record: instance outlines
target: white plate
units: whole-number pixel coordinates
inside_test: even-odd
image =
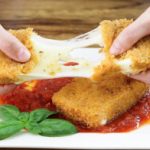
[[[61,137],[44,137],[30,134],[26,133],[24,134],[20,134],[5,140],[1,141],[0,142],[0,148],[5,147],[10,148],[55,148],[60,149],[58,148],[67,149],[101,149],[99,148],[106,149],[104,148],[111,149],[122,149],[120,148],[126,149],[130,148],[143,149],[150,149],[150,140],[149,142],[150,136],[150,125],[146,125],[144,126],[131,132],[123,133],[113,133],[109,134],[93,133],[79,133],[71,136]]]
[[[123,133],[109,133],[105,134],[97,133],[79,133],[71,136],[61,137],[45,137],[31,134],[27,133],[19,134],[10,138],[0,141],[0,148],[5,148],[3,147],[12,148],[53,148],[60,149],[58,148],[65,149],[101,149],[99,148],[106,149],[121,149],[121,148],[125,149],[132,148],[141,149],[145,148],[146,149],[150,149],[150,125],[146,125],[144,126],[131,132]]]

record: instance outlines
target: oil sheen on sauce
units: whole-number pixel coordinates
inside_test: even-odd
[[[43,80],[37,81],[27,82],[18,86],[14,91],[1,97],[0,102],[6,104],[11,104],[15,105],[22,111],[31,111],[37,108],[47,108],[51,110],[55,110],[56,109],[51,100],[53,94],[56,92],[73,79],[69,78],[60,78],[62,79]],[[96,132],[101,133],[122,132],[127,132],[135,129],[140,127],[142,125],[149,122],[150,118],[150,95],[148,92],[138,103],[125,113],[123,114],[119,117],[106,125],[99,127],[96,129],[89,129],[77,123],[74,124],[77,126],[79,132]],[[60,114],[58,117],[63,118],[65,117]]]

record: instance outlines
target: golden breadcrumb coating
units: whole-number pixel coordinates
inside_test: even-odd
[[[132,74],[139,73],[139,72],[144,71],[150,68],[150,36],[148,36],[142,39],[138,42],[131,48],[126,52],[120,55],[115,57],[111,55],[110,55],[109,51],[112,44],[115,39],[123,29],[133,22],[133,20],[121,19],[119,20],[110,21],[108,20],[102,21],[100,24],[101,31],[104,43],[104,46],[103,51],[105,52],[106,56],[106,60],[95,69],[95,74],[93,77],[94,80],[101,80],[102,78],[107,78],[108,73],[106,72],[109,71],[109,75],[110,77],[111,73],[119,72],[121,71],[120,68],[115,62],[117,60],[131,59],[132,60],[132,64],[131,69],[133,70],[129,72]],[[123,71],[126,72],[128,71]]]
[[[100,82],[104,80],[106,80],[110,78],[115,75],[120,74],[120,70],[119,66],[117,66],[114,62],[114,61],[113,57],[108,54],[106,54],[106,58],[102,61],[102,63],[95,68],[95,71],[91,79],[95,81]]]
[[[98,83],[94,83],[88,79],[80,78],[82,79],[75,79],[64,87],[61,90],[54,94],[52,100],[58,110],[64,114],[68,118],[78,122],[88,127],[95,128],[106,123],[111,120],[115,118],[119,115],[126,111],[132,106],[141,98],[148,88],[145,84],[138,81],[136,81],[127,77],[123,75],[116,75],[108,79]]]
[[[100,23],[100,26],[103,39],[104,44],[104,48],[103,50],[107,52],[109,52],[110,46],[111,48],[112,43],[117,36],[118,36],[120,32],[130,24],[134,21],[133,20],[121,19],[119,20],[115,20],[113,21],[109,20],[105,20]]]
[[[13,83],[17,81],[18,81],[16,76],[22,73],[26,73],[30,71],[35,66],[38,61],[38,60],[35,53],[34,52],[31,41],[30,42],[30,37],[32,33],[32,29],[30,28],[26,28],[28,29],[14,30],[10,30],[10,32],[20,40],[26,47],[30,52],[31,53],[31,57],[29,61],[25,63],[20,63],[13,60],[9,58],[3,53],[0,50],[0,61],[1,59],[0,68],[0,84],[8,84]]]

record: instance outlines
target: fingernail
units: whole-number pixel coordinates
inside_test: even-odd
[[[21,48],[18,54],[18,58],[20,62],[25,62],[29,60],[31,55],[29,51],[27,49],[23,48]]]

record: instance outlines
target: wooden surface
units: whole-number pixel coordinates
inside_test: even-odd
[[[32,27],[41,34],[51,38],[58,38],[62,39],[71,37],[78,34],[83,33],[92,29],[96,27],[101,20],[106,19],[130,18],[135,18],[149,6],[150,6],[150,0],[0,0],[0,22],[4,27],[9,28],[19,28]]]
[[[63,39],[72,37],[79,34],[90,30],[96,27],[101,20],[106,19],[130,18],[135,18],[141,14],[146,8],[150,6],[150,0],[0,0],[0,22],[6,29],[11,28],[16,29],[20,28],[33,27],[37,32],[50,38]],[[2,149],[5,150],[10,150],[8,149]]]

